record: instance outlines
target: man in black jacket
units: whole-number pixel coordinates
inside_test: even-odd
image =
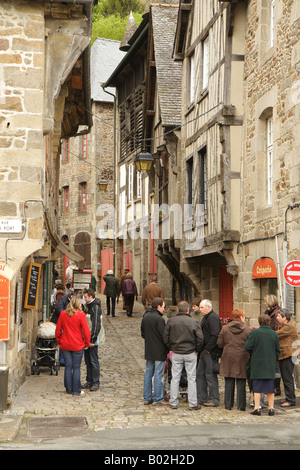
[[[201,301],[200,306],[200,311],[203,317],[201,324],[202,331],[204,336],[204,342],[198,363],[197,372],[197,390],[198,402],[206,406],[219,406],[219,394],[218,377],[215,368],[217,362],[219,350],[217,346],[217,342],[218,336],[221,330],[221,324],[219,316],[212,310],[212,302],[206,299]]]
[[[152,403],[162,405],[168,404],[168,402],[164,400],[164,389],[163,376],[168,350],[163,341],[163,334],[165,326],[165,322],[162,316],[165,310],[165,303],[163,299],[159,298],[155,298],[152,302],[152,308],[148,308],[144,313],[141,324],[141,335],[145,341],[145,348],[146,370],[144,377],[144,404],[147,405]],[[154,375],[154,381],[153,400],[152,397],[152,379]]]
[[[168,348],[173,352],[172,359],[172,377],[170,391],[170,406],[177,409],[178,401],[178,396],[180,379],[182,372],[184,366],[186,370],[188,383],[188,392],[189,410],[196,410],[202,408],[197,402],[196,371],[197,365],[197,352],[201,349],[203,342],[203,334],[199,323],[189,315],[189,304],[185,301],[179,302],[176,316],[169,319],[164,332],[164,341]]]
[[[86,389],[88,388],[92,391],[98,391],[100,384],[100,368],[98,354],[98,337],[101,327],[101,317],[102,319],[101,300],[95,297],[95,293],[93,289],[89,289],[84,292],[84,296],[86,303],[85,307],[86,309],[86,315],[91,334],[91,341],[88,349],[84,350],[84,354],[87,371],[86,382],[82,387]]]

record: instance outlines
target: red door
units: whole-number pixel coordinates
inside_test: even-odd
[[[113,270],[113,249],[107,249],[105,250],[101,250],[100,256],[101,268],[101,279],[100,290],[102,294],[105,288],[105,282],[102,277],[106,275],[108,270]]]
[[[152,276],[157,274],[157,258],[155,254],[155,248],[154,229],[154,224],[152,223],[150,227],[150,245],[149,264],[149,269],[150,281]]]
[[[129,269],[129,272],[133,273],[132,272],[132,251],[130,250],[126,251],[125,252],[125,268]]]
[[[223,319],[227,319],[231,318],[233,307],[233,276],[227,272],[226,266],[219,267],[219,286],[220,318]]]

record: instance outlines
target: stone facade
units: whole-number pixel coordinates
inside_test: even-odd
[[[24,380],[26,374],[30,374],[30,368],[35,348],[38,321],[48,319],[52,280],[52,268],[59,242],[57,234],[58,186],[59,164],[58,149],[61,136],[74,135],[80,124],[91,126],[85,112],[79,112],[78,105],[82,106],[89,92],[84,86],[75,86],[74,74],[83,83],[89,54],[85,51],[90,41],[92,3],[67,5],[59,1],[54,2],[13,0],[2,0],[0,6],[0,158],[1,162],[0,177],[0,220],[9,219],[12,224],[21,222],[21,231],[13,228],[12,233],[0,233],[0,243],[1,261],[13,270],[10,304],[10,339],[1,345],[0,362],[9,368],[9,395],[13,395]],[[24,301],[30,261],[41,265],[37,308],[24,308]],[[58,53],[58,45],[63,43],[65,48]],[[68,112],[72,107],[72,119]]]
[[[299,288],[288,288],[284,282],[283,269],[287,261],[300,258],[299,235],[299,187],[300,175],[299,152],[299,140],[300,84],[299,80],[300,62],[300,41],[299,36],[300,14],[300,6],[298,1],[278,1],[272,9],[272,2],[261,0],[249,1],[247,16],[244,80],[244,134],[245,138],[242,150],[242,175],[241,198],[242,204],[241,217],[241,240],[242,244],[239,248],[239,276],[235,292],[235,303],[245,309],[249,317],[255,318],[264,308],[262,297],[271,292],[277,295],[281,302],[294,312],[297,323],[300,323],[300,295]],[[269,257],[275,262],[277,269],[277,280],[264,279],[252,280],[253,263],[261,257]]]

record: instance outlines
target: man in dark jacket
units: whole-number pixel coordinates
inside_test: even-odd
[[[118,279],[114,277],[113,272],[112,270],[108,270],[106,275],[103,278],[106,284],[103,294],[106,296],[107,314],[108,315],[110,315],[110,304],[111,302],[112,312],[112,317],[115,317],[115,306],[116,298],[119,297],[120,293],[120,284]]]
[[[178,402],[178,397],[180,378],[184,366],[186,370],[188,383],[188,393],[189,409],[193,410],[202,408],[197,403],[196,371],[197,365],[197,352],[201,349],[203,342],[203,334],[199,323],[189,315],[189,305],[187,301],[183,301],[178,304],[178,312],[176,316],[169,319],[164,332],[164,341],[168,348],[173,352],[172,359],[172,377],[170,391],[170,404],[172,408],[177,408]]]
[[[198,402],[207,406],[219,406],[219,394],[218,377],[215,368],[218,358],[218,354],[219,350],[217,344],[218,336],[221,330],[221,324],[219,316],[212,310],[212,302],[206,299],[201,301],[200,306],[200,310],[203,317],[201,324],[202,331],[204,336],[204,342],[198,363],[197,372],[197,390]]]
[[[93,289],[89,289],[84,292],[86,315],[91,334],[91,340],[89,348],[84,350],[84,354],[87,371],[86,382],[81,388],[89,388],[91,392],[98,390],[100,385],[100,368],[98,354],[98,337],[101,327],[101,317],[102,319],[101,300],[95,297],[95,293]]]
[[[165,304],[162,298],[155,298],[152,302],[152,308],[148,308],[144,313],[141,324],[141,335],[145,341],[145,348],[146,370],[144,378],[144,404],[147,405],[153,403],[163,405],[168,404],[168,402],[164,400],[164,389],[163,376],[168,350],[163,341],[163,334],[165,326],[165,322],[162,316],[165,309]],[[154,386],[153,401],[152,398],[152,379],[154,375]]]

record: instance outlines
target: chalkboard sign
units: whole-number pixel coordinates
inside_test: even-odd
[[[29,266],[27,280],[26,291],[25,295],[24,308],[33,309],[33,310],[37,309],[38,295],[40,278],[41,270],[41,264],[35,263],[30,263]]]

